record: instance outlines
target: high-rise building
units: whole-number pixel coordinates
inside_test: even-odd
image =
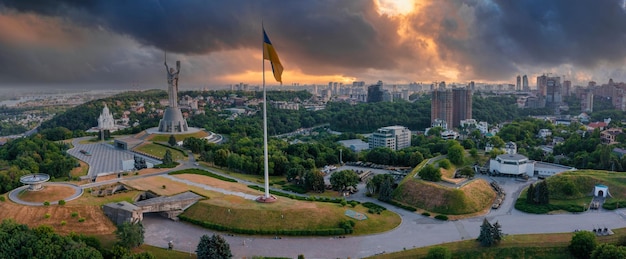
[[[453,103],[452,92],[449,90],[432,90],[431,109],[431,124],[437,119],[444,121],[446,121],[447,125],[452,125],[453,116],[452,113],[453,112],[452,107]]]
[[[562,95],[563,96],[570,96],[572,92],[571,87],[572,85],[570,80],[565,80],[564,82],[563,80]]]
[[[528,79],[527,75],[524,75],[522,79],[522,83],[523,91],[530,91],[529,85],[528,83]]]
[[[431,109],[431,123],[438,119],[445,121],[450,127],[460,127],[460,120],[472,119],[472,92],[469,86],[464,88],[455,88],[451,90],[436,90],[432,92]]]
[[[377,81],[379,82],[375,85],[371,85],[368,87],[367,100],[368,103],[377,102],[382,102],[383,100],[383,85],[382,81]]]
[[[593,101],[594,95],[592,90],[590,89],[585,89],[581,94],[581,111],[584,112],[593,112]]]
[[[562,102],[560,77],[546,77],[545,85],[546,93],[545,98],[546,96],[546,105],[557,105],[561,103]]]
[[[460,120],[472,119],[472,92],[467,88],[456,88],[452,90],[453,100],[453,119],[452,124],[453,128],[460,127]]]
[[[548,78],[545,74],[541,76],[538,76],[537,79],[537,85],[538,95],[544,97],[545,97],[547,93],[547,88],[546,90],[547,84],[547,78]]]
[[[521,89],[521,77],[519,74],[516,79],[516,86],[515,90],[518,91],[522,90]]]
[[[369,141],[369,147],[370,149],[378,147],[387,147],[393,150],[399,150],[403,148],[409,147],[411,144],[411,133],[409,129],[403,126],[390,126],[386,127],[380,128],[370,136]]]

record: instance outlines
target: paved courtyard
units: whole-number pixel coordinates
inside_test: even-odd
[[[72,143],[75,147],[67,151],[69,154],[89,164],[89,169],[88,176],[93,177],[99,174],[108,174],[120,172],[123,170],[122,165],[122,160],[132,160],[135,154],[135,153],[117,148],[110,144],[102,142],[95,143],[81,144],[80,141],[89,139],[90,137],[82,138],[74,139]],[[148,161],[155,163],[159,162],[147,157],[143,157]],[[79,151],[84,150],[90,153],[92,155],[85,155]]]

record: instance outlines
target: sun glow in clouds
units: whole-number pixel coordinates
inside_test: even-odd
[[[382,15],[396,16],[397,15],[406,15],[410,13],[414,10],[415,3],[414,0],[375,0],[378,7],[378,12]]]

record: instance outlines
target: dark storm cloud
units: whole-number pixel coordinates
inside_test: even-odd
[[[93,46],[71,51],[48,48],[31,49],[27,46],[8,45],[0,39],[0,66],[15,66],[0,72],[0,80],[36,79],[41,74],[43,78],[64,81],[58,75],[77,80],[138,80],[157,77],[161,71],[154,68],[161,63],[162,50],[178,53],[184,58],[219,53],[230,50],[260,49],[262,21],[287,70],[299,69],[306,75],[342,74],[347,76],[392,75],[399,79],[404,75],[411,80],[437,80],[443,71],[456,70],[460,79],[497,80],[509,79],[519,73],[536,73],[568,63],[578,69],[585,68],[596,69],[602,64],[621,64],[626,58],[626,18],[622,0],[589,1],[585,0],[552,1],[538,0],[473,0],[421,1],[418,10],[407,18],[408,27],[401,18],[378,14],[374,1],[284,1],[274,0],[246,1],[242,0],[214,1],[103,0],[99,1],[68,0],[48,1],[0,0],[0,14],[31,14],[42,17],[53,17],[70,27],[79,27]],[[251,70],[245,59],[221,63],[212,55],[207,60],[223,67],[213,75],[236,74]],[[204,63],[197,61],[184,67],[202,74]],[[93,40],[104,32],[114,35],[115,41],[104,38]],[[133,58],[127,63],[118,63],[127,56]],[[144,53],[132,53],[144,45]],[[534,67],[537,71],[518,71]]]
[[[626,14],[621,0],[594,1],[578,0],[559,1],[527,0],[521,1],[496,0],[492,1],[458,1],[447,4],[451,8],[446,12],[439,12],[444,16],[457,18],[462,9],[473,9],[473,23],[468,30],[470,37],[464,38],[449,32],[456,28],[446,21],[437,34],[438,41],[445,50],[454,53],[463,65],[471,65],[477,78],[509,78],[521,66],[551,67],[569,63],[579,68],[593,68],[602,62],[621,63],[626,56]],[[441,8],[440,4],[431,8]]]
[[[281,55],[296,60],[302,70],[321,73],[328,72],[337,67],[392,69],[397,65],[393,56],[403,50],[397,42],[395,23],[378,15],[371,1],[222,1],[52,1],[34,5],[30,1],[8,0],[3,2],[6,7],[23,12],[33,12],[44,15],[65,17],[78,24],[94,27],[103,27],[120,34],[128,35],[143,44],[174,52],[188,54],[201,54],[225,50],[247,48],[260,48],[260,36],[261,20],[264,20],[266,29]]]

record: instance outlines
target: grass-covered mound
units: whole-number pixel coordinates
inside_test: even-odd
[[[528,204],[526,198],[527,188],[522,192],[516,202],[516,209],[530,213],[543,214],[553,211],[563,210],[571,212],[581,212],[585,210],[592,198],[595,184],[602,184],[608,186],[611,197],[607,198],[604,207],[608,209],[613,209],[626,206],[626,174],[605,171],[593,170],[581,170],[573,172],[566,172],[546,179],[548,187],[550,200],[549,204],[543,205]],[[623,205],[618,204],[623,203]]]
[[[285,197],[279,197],[278,201],[268,205],[234,196],[227,196],[222,199],[211,199],[198,202],[185,211],[180,217],[183,220],[213,229],[248,234],[281,235],[341,235],[345,234],[342,230],[342,223],[350,220],[355,222],[352,233],[358,235],[384,232],[393,229],[401,223],[400,217],[395,213],[385,210],[377,214],[368,213],[368,208],[358,204],[355,208],[348,205],[344,207],[339,204],[293,200]],[[365,214],[369,218],[361,221],[356,220],[344,215],[348,209]]]
[[[429,211],[443,214],[454,215],[470,214],[478,212],[490,206],[495,198],[495,193],[487,182],[481,179],[476,179],[460,188],[459,189],[446,187],[438,184],[421,180],[412,179],[412,180],[403,182],[394,192],[393,196],[395,200],[408,205]]]

